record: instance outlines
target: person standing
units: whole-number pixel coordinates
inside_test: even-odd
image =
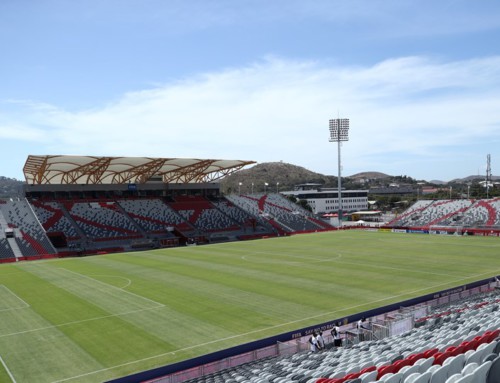
[[[313,332],[313,333],[309,339],[310,347],[311,352],[316,353],[318,349],[317,342],[317,336],[316,332]]]
[[[365,340],[365,331],[369,329],[366,327],[365,327],[364,323],[366,319],[365,318],[361,318],[357,323],[357,326],[358,338],[360,342]]]
[[[321,350],[323,350],[325,346],[324,338],[322,337],[322,333],[323,332],[319,331],[316,337],[318,349]]]
[[[342,340],[340,330],[340,324],[338,321],[334,326],[331,331],[331,333],[334,343],[334,347],[341,347],[342,345]]]

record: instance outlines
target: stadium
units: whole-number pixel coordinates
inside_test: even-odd
[[[0,382],[238,382],[365,383],[378,381],[404,383],[500,382],[500,275],[500,199],[419,200],[402,214],[378,227],[335,227],[276,192],[222,195],[219,181],[254,161],[202,159],[67,156],[28,156],[23,170],[26,181],[23,198],[0,201]],[[336,327],[343,347],[333,345]],[[316,343],[318,333],[324,337]]]

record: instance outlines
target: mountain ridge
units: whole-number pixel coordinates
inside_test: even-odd
[[[245,193],[269,191],[292,190],[299,184],[316,184],[322,188],[337,187],[337,176],[321,174],[301,166],[287,163],[281,162],[263,162],[240,170],[227,176],[220,180],[221,188],[223,193],[240,192]],[[426,184],[440,186],[455,184],[467,184],[486,180],[484,175],[473,175],[448,181],[433,180],[429,181],[416,180],[409,176],[395,176],[373,170],[342,177],[342,186],[347,189],[361,189],[393,183],[399,183]],[[0,198],[11,198],[20,196],[21,187],[26,182],[11,178],[0,176]],[[500,176],[492,176],[492,181],[496,183],[500,181]]]

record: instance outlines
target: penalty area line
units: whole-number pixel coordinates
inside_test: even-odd
[[[316,315],[287,322],[248,332],[214,340],[186,347],[172,351],[125,363],[106,368],[100,369],[76,376],[70,377],[52,382],[53,383],[61,383],[89,376],[123,367],[124,367],[167,356],[168,355],[174,355],[178,352],[186,351],[213,344],[243,337],[254,334],[308,321],[312,319],[323,318],[321,317],[329,316],[350,310],[364,307],[375,303],[379,303],[399,297],[424,291],[429,289],[427,286],[426,288],[418,289],[400,294],[394,295],[348,307],[344,307],[330,312],[321,313]],[[464,281],[470,277],[466,277],[434,285],[431,287],[437,287],[447,285],[451,283]],[[474,278],[486,275],[487,273],[473,275]]]
[[[12,382],[13,383],[17,383],[12,373],[1,356],[0,357],[0,361],[4,368],[10,378]]]

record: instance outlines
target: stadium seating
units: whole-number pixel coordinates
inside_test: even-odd
[[[85,199],[71,200],[43,199],[30,201],[31,205],[24,201],[1,201],[0,211],[6,218],[5,226],[19,229],[16,240],[17,246],[24,255],[55,254],[55,250],[47,235],[47,233],[61,250],[61,243],[68,245],[68,250],[75,246],[97,251],[101,248],[109,248],[109,242],[120,241],[120,248],[133,250],[137,241],[155,243],[159,246],[174,246],[194,238],[203,238],[202,243],[216,242],[278,235],[334,229],[331,225],[316,218],[309,212],[280,194],[274,193],[248,195],[230,195],[226,197],[175,196],[175,202],[171,197],[151,198]],[[500,198],[473,201],[468,199],[446,200],[420,200],[391,222],[389,227],[425,230],[434,233],[443,228],[448,232],[463,233],[466,228],[496,230],[500,229]],[[482,235],[495,235],[495,231],[487,231]],[[167,245],[165,241],[174,241]]]
[[[174,209],[196,228],[200,230],[208,232],[223,231],[239,230],[240,228],[237,222],[220,210],[208,200],[203,197],[189,197],[178,196],[175,201],[169,205]]]
[[[272,225],[280,233],[287,233],[305,231],[315,231],[333,228],[331,226],[314,218],[311,212],[292,202],[280,194],[272,193],[268,194],[252,194],[251,196],[243,195],[231,195],[227,197],[232,203],[249,212],[257,220],[262,224],[267,223],[267,226]]]
[[[474,228],[489,227],[500,227],[500,198],[480,200],[475,201],[467,199],[449,200],[420,200],[404,212],[389,223],[388,226],[395,227],[415,227],[428,228],[433,226],[448,227],[470,227]]]
[[[56,201],[30,201],[39,220],[44,228],[48,233],[53,232],[60,232],[64,234],[67,239],[79,239],[80,235],[77,231],[76,224],[69,219],[67,213],[62,205]]]
[[[43,228],[26,200],[19,201],[10,201],[0,204],[0,211],[7,224],[11,228],[18,228],[18,234],[15,239],[19,247],[23,252],[24,255],[37,255],[54,254],[57,252],[48,239]]]
[[[378,340],[360,342],[348,348],[331,348],[315,353],[305,352],[253,362],[187,381],[191,383],[234,382],[272,382],[331,383],[357,382],[366,383],[374,382],[413,383],[447,383],[462,382],[487,383],[500,382],[500,317],[499,313],[500,297],[497,290],[484,295],[480,295],[445,307],[436,307],[431,315],[421,319],[419,326],[401,335]]]
[[[479,200],[474,203],[465,213],[461,219],[461,220],[456,223],[463,226],[496,226],[500,225],[500,198],[484,200]]]
[[[396,217],[390,222],[389,221],[388,226],[408,226],[410,222],[418,218],[420,213],[435,201],[432,200],[419,200],[401,214]]]
[[[165,233],[170,227],[177,226],[186,225],[185,220],[165,203],[161,200],[157,198],[151,199],[138,199],[118,200],[117,202],[130,217],[145,231],[152,234],[157,233]]]
[[[117,209],[114,201],[108,201],[106,202],[84,202],[68,203],[67,208],[71,217],[88,238],[93,239],[104,239],[112,237],[141,237],[141,233],[131,220],[127,216]]]
[[[15,258],[15,256],[6,238],[0,238],[0,259],[4,259]]]

